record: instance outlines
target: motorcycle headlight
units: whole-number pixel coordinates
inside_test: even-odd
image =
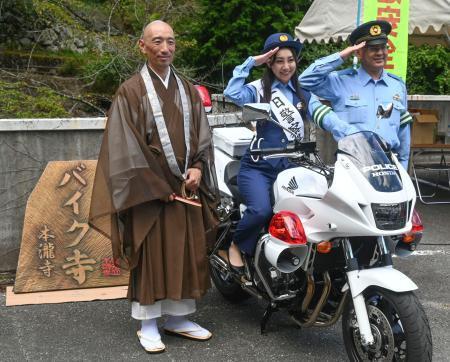
[[[379,204],[375,203],[371,204],[372,210],[377,228],[381,230],[394,230],[403,228],[406,224],[407,220],[407,205],[406,201],[401,203],[387,204]]]

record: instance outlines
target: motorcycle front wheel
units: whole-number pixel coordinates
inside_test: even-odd
[[[426,315],[418,299],[413,292],[398,293],[374,287],[367,289],[364,293],[369,319],[374,340],[374,344],[370,346],[362,345],[358,326],[351,297],[348,298],[342,317],[343,336],[346,350],[351,361],[417,361],[423,362],[432,360],[432,336]]]

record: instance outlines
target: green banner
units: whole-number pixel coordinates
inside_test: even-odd
[[[388,38],[388,42],[389,50],[387,63],[385,69],[389,72],[401,77],[406,82],[408,43],[409,2],[409,0],[364,0],[363,17],[363,22],[375,20],[384,20],[389,22],[392,26],[392,30]]]

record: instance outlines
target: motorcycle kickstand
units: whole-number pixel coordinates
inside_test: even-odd
[[[271,302],[270,302],[267,307],[265,311],[261,320],[261,333],[262,335],[266,334],[266,326],[268,321],[274,312],[278,311],[278,309],[275,303]]]

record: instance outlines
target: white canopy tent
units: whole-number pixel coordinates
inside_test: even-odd
[[[295,29],[295,36],[303,42],[324,42],[346,40],[351,32],[356,26],[358,0],[315,0],[312,4],[299,25]],[[409,41],[415,44],[444,44],[448,46],[450,43],[450,0],[410,0],[409,33]]]

